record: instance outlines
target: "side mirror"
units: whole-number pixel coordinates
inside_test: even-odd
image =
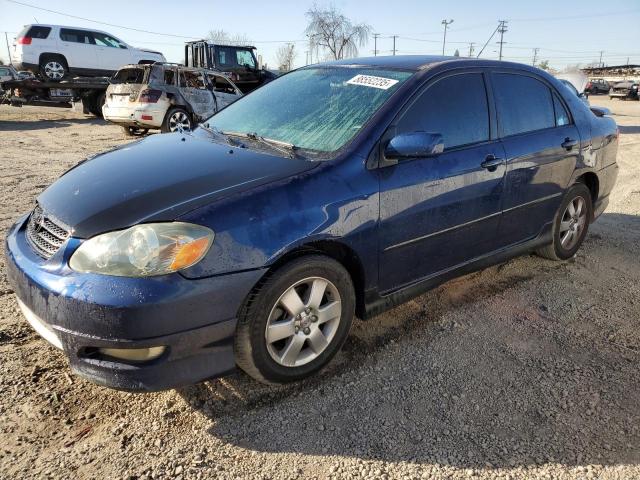
[[[387,161],[391,160],[388,164],[397,163],[398,160],[413,158],[423,158],[436,156],[444,151],[444,143],[442,135],[438,133],[416,132],[411,132],[397,135],[388,142],[384,150],[384,156]]]
[[[611,112],[608,108],[604,107],[590,106],[590,110],[598,117],[600,117],[607,116],[611,114]]]

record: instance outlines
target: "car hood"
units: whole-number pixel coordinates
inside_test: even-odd
[[[301,159],[285,158],[227,145],[215,143],[204,132],[190,135],[176,133],[151,136],[141,141],[125,145],[82,162],[64,174],[38,197],[38,202],[45,212],[71,228],[73,237],[86,238],[102,232],[124,228],[141,222],[173,220],[191,210],[228,195],[301,173],[315,167],[317,163]]]

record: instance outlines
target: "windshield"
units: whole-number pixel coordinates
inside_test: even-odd
[[[254,133],[259,136],[294,145],[299,148],[322,152],[333,152],[339,149],[355,136],[369,119],[413,72],[374,69],[333,67],[335,68],[313,68],[297,70],[269,83],[227,107],[209,119],[209,126],[223,132]]]

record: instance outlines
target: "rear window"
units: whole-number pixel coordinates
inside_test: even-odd
[[[46,39],[51,31],[51,27],[37,26],[31,26],[29,29],[25,28],[26,32],[19,35],[36,39]]]
[[[550,88],[540,81],[528,76],[516,74],[504,74],[500,73],[493,76],[493,83],[499,121],[499,128],[501,136],[507,136],[554,127],[556,122]]]
[[[124,68],[115,73],[111,79],[111,84],[140,84],[144,83],[145,72],[145,68],[137,68],[134,67],[130,68]]]

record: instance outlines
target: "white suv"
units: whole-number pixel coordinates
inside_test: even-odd
[[[70,73],[85,76],[110,76],[122,66],[129,64],[139,64],[167,61],[161,52],[139,49],[131,46],[114,36],[105,32],[74,27],[38,24],[25,26],[19,34],[13,47],[12,58],[18,69],[30,70],[48,80],[60,80]]]

